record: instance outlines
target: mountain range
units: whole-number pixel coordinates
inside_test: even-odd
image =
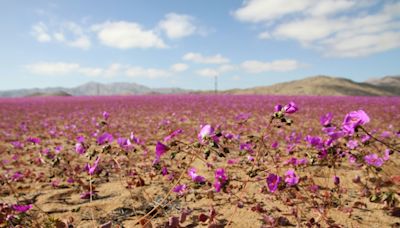
[[[232,89],[218,92],[225,94],[259,94],[282,95],[307,95],[330,96],[400,96],[400,76],[387,76],[380,78],[371,79],[364,82],[356,82],[345,78],[325,76],[320,75],[302,79],[266,86],[262,86],[243,89]],[[176,88],[152,88],[135,83],[115,83],[105,84],[94,82],[90,82],[77,87],[71,88],[58,87],[39,89],[40,88],[30,89],[22,89],[16,90],[0,91],[0,97],[13,97],[36,96],[95,96],[99,95],[103,96],[112,95],[131,95],[154,94],[173,94],[206,93],[213,93],[213,91],[199,91]]]

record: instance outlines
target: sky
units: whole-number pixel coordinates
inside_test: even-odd
[[[164,87],[175,87],[206,90],[214,88],[214,77],[218,77],[219,89],[244,88],[267,85],[318,75],[326,75],[349,78],[355,81],[364,81],[371,78],[400,74],[400,1],[354,0],[149,0],[117,0],[113,1],[99,0],[0,0],[0,90],[53,87],[73,87],[92,81],[104,83],[119,82],[132,82],[155,88]]]

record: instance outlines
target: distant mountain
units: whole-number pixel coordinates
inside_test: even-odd
[[[99,96],[116,95],[130,95],[153,94],[160,94],[183,93],[188,93],[191,91],[178,88],[150,88],[139,84],[133,83],[115,83],[105,84],[94,82],[90,82],[73,88],[65,88],[59,87],[39,89],[38,88],[30,89],[25,89],[5,91],[0,91],[0,97],[12,97],[35,96],[94,96],[101,95]]]
[[[275,84],[270,86],[264,86],[245,89],[236,89],[224,91],[224,93],[235,94],[264,94],[287,95],[298,95],[339,96],[396,96],[400,95],[400,90],[395,88],[400,88],[400,81],[398,77],[388,77],[396,82],[391,81],[388,84],[382,83],[390,80],[388,79],[384,80],[384,78],[373,81],[376,83],[368,82],[362,82],[364,83],[355,82],[349,79],[326,76],[315,76],[299,80]]]
[[[63,91],[59,91],[55,92],[38,92],[30,94],[27,96],[34,97],[39,97],[56,96],[71,96],[71,95]]]
[[[365,82],[355,82],[349,79],[319,75],[299,80],[275,84],[270,86],[263,86],[244,89],[233,89],[219,92],[223,94],[259,94],[282,95],[306,95],[329,96],[400,96],[400,76],[387,76],[382,78],[372,79]],[[178,88],[152,88],[134,83],[115,83],[105,84],[94,82],[90,82],[73,88],[65,88],[59,87],[40,89],[25,89],[5,91],[0,91],[0,97],[42,96],[76,96],[131,95],[154,94],[163,94],[214,93],[211,91],[198,91],[186,90]]]
[[[365,82],[379,87],[394,94],[398,96],[400,95],[400,76],[386,76],[386,77],[376,79],[372,79]]]

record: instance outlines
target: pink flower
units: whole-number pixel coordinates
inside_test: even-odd
[[[166,153],[169,149],[168,147],[160,142],[157,142],[155,150],[156,156],[155,161],[154,159],[153,164],[155,164],[159,163],[161,156]]]
[[[381,167],[383,165],[384,161],[382,158],[378,158],[380,157],[376,154],[375,153],[367,155],[364,157],[364,161],[369,165],[371,165],[377,167]]]
[[[362,110],[357,110],[359,111],[353,111],[349,113],[346,115],[342,125],[342,129],[349,135],[352,135],[354,132],[355,128],[361,125],[363,125],[369,122],[370,120],[369,116]]]
[[[80,193],[80,198],[83,199],[90,199],[90,196],[92,196],[92,197],[96,195],[96,192],[91,191],[93,192],[87,191],[83,193],[81,195]]]
[[[196,169],[194,168],[190,168],[188,171],[188,175],[191,177],[194,182],[199,183],[203,183],[207,180],[202,176],[201,176],[196,173]]]
[[[384,153],[383,160],[386,161],[390,159],[390,151],[391,153],[390,149],[386,149]]]
[[[354,140],[349,140],[347,143],[347,147],[350,149],[354,149],[358,147],[358,141]]]
[[[24,176],[21,172],[18,171],[14,173],[11,178],[13,182],[14,181],[18,181],[22,180]]]
[[[111,143],[113,140],[113,136],[109,133],[106,132],[104,133],[100,136],[97,139],[97,143],[100,145],[102,145],[106,143]]]
[[[100,157],[97,157],[96,161],[94,163],[92,167],[90,164],[87,164],[87,170],[89,175],[93,175],[95,172],[97,168],[98,164],[100,160]]]
[[[210,125],[206,124],[208,125],[203,126],[201,130],[198,135],[198,138],[201,143],[204,143],[206,138],[211,138],[214,134],[214,128]]]
[[[106,121],[110,116],[110,114],[108,112],[104,111],[102,114],[103,117]]]
[[[321,115],[320,121],[321,125],[325,127],[326,126],[330,125],[333,117],[332,113],[327,113],[326,115],[322,116]]]
[[[27,205],[18,205],[16,204],[12,206],[12,208],[13,210],[18,212],[20,213],[24,213],[31,209],[32,207],[32,205],[31,204]]]
[[[279,145],[278,141],[274,141],[271,145],[272,150],[273,149],[276,149],[280,146]]]
[[[163,166],[165,167],[162,167],[162,175],[165,176],[169,174],[167,167]]]
[[[76,143],[75,146],[75,151],[81,155],[85,153],[86,152],[86,148],[84,147],[82,143]]]
[[[333,181],[335,185],[339,185],[340,183],[340,178],[338,176],[334,176],[333,179]]]
[[[174,137],[182,133],[184,131],[181,129],[177,129],[179,130],[176,130],[169,135],[164,138],[164,142],[168,142],[170,140]]]
[[[26,141],[31,143],[34,144],[40,144],[41,140],[39,138],[29,137],[28,137]]]
[[[294,113],[298,111],[298,108],[296,104],[293,101],[283,107],[283,110],[286,112],[284,113],[290,114]]]
[[[227,182],[228,181],[228,177],[226,176],[225,171],[223,168],[218,168],[215,172],[215,180],[213,185],[216,191],[216,192],[220,192],[221,188],[223,188]]]
[[[294,170],[293,169],[289,169],[285,174],[285,181],[288,185],[289,186],[293,186],[297,184],[298,184],[299,180],[299,176],[298,178],[297,175],[296,175]]]
[[[187,187],[185,184],[181,184],[183,185],[178,185],[173,188],[173,192],[178,193],[176,194],[181,195],[185,194]]]
[[[279,105],[275,105],[274,110],[276,112],[278,112],[282,110],[282,105],[278,104]]]
[[[275,174],[271,174],[273,173],[269,174],[269,175],[266,180],[267,181],[267,185],[270,192],[275,192],[278,188],[279,184],[281,180],[281,177]]]

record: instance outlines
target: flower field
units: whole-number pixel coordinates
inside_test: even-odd
[[[310,227],[400,227],[400,97],[320,97],[201,95],[167,95],[163,96],[63,97],[0,99],[0,227],[235,227],[272,227],[287,226]]]

